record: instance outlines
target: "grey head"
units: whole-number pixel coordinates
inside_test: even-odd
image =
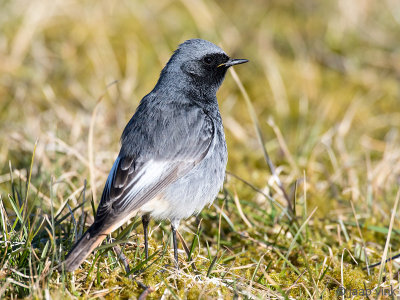
[[[179,45],[178,49],[174,53],[162,71],[157,86],[165,84],[171,85],[172,84],[180,88],[189,89],[200,91],[204,94],[214,95],[221,84],[229,67],[249,61],[245,59],[232,59],[219,47],[208,41],[200,39],[190,39]]]

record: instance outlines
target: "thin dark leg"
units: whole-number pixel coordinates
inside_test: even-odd
[[[177,269],[179,269],[178,258],[177,240],[176,237],[176,226],[175,228],[174,224],[171,224],[172,233],[173,241],[174,251],[175,265]]]
[[[145,255],[146,261],[148,258],[148,227],[150,220],[150,216],[147,214],[146,214],[142,216],[142,221],[144,233],[144,237],[145,251]]]

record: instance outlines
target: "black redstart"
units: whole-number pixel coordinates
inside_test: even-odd
[[[145,254],[148,258],[147,229],[150,217],[159,220],[169,219],[172,227],[175,260],[178,265],[176,233],[180,220],[200,212],[205,205],[212,203],[223,184],[227,161],[227,150],[224,132],[216,95],[229,67],[248,61],[244,59],[231,59],[222,49],[210,42],[199,39],[191,39],[182,43],[174,53],[162,71],[154,89],[142,99],[135,113],[125,128],[121,138],[121,149],[106,182],[94,222],[74,246],[64,261],[66,271],[74,271],[105,237],[137,214],[142,215],[145,243]]]

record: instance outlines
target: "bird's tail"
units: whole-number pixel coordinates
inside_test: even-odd
[[[79,266],[92,251],[103,241],[107,234],[96,234],[91,237],[90,231],[90,227],[74,246],[67,256],[65,260],[62,264],[64,264],[64,267],[67,272],[71,272],[78,268]]]

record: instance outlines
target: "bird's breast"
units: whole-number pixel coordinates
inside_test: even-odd
[[[187,218],[194,214],[199,213],[205,205],[210,204],[215,199],[223,184],[227,161],[227,149],[222,125],[216,128],[215,135],[209,151],[202,161],[197,165],[188,173],[165,188],[161,194],[142,206],[141,211],[144,213],[149,213],[155,219],[161,220],[166,219],[182,219]]]

